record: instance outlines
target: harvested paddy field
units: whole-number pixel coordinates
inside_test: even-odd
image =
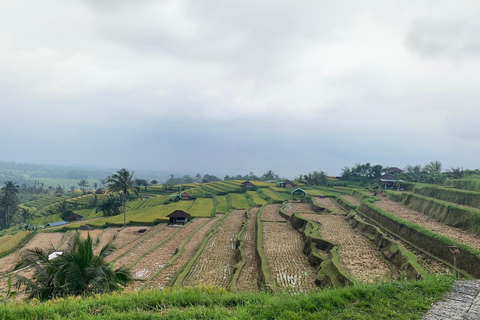
[[[316,271],[309,263],[308,259],[303,253],[304,244],[299,233],[291,227],[289,223],[267,222],[262,222],[263,234],[262,233],[263,248],[267,257],[272,279],[270,280],[281,290],[287,290],[291,292],[303,292],[311,290],[315,287]]]
[[[254,207],[249,210],[249,216],[247,222],[246,227],[242,236],[243,246],[246,262],[241,271],[239,277],[237,281],[237,290],[240,291],[252,292],[253,291],[259,291],[259,283],[258,274],[259,276],[258,263],[256,257],[256,234],[255,225],[257,220],[257,215],[260,209],[258,207]]]
[[[132,266],[131,271],[135,279],[140,279],[133,286],[138,288],[142,285],[141,281],[148,279],[165,266],[169,259],[174,255],[182,241],[190,235],[195,232],[209,220],[209,218],[196,218],[191,221],[182,227],[170,226],[170,228],[179,229],[171,238],[157,246],[155,245],[151,247],[150,251],[138,260],[131,263],[136,263]]]
[[[47,250],[53,248],[58,248],[63,239],[64,233],[38,233],[29,241],[21,248],[14,252],[0,259],[0,274],[12,271],[19,258],[21,252],[27,249],[42,248],[40,249]]]
[[[387,263],[383,258],[381,253],[362,235],[354,230],[342,216],[334,215],[302,214],[303,217],[318,223],[320,236],[329,241],[340,245],[339,255],[340,261],[347,271],[351,274],[353,278],[360,282],[372,282],[376,280],[384,280],[392,277],[391,272]]]
[[[202,226],[187,238],[183,240],[179,247],[179,252],[167,264],[165,268],[149,282],[147,287],[152,288],[160,288],[160,289],[172,284],[172,280],[181,272],[192,258],[209,232],[222,216],[223,215],[218,215],[214,218],[210,218],[208,222]]]
[[[341,198],[345,199],[347,201],[351,204],[357,206],[357,207],[360,206],[361,202],[360,200],[353,196],[349,195],[341,195]]]
[[[143,241],[147,239],[164,228],[165,228],[165,224],[160,224],[153,228],[137,227],[129,227],[121,229],[117,234],[115,239],[114,246],[116,250],[105,259],[110,262],[116,259],[124,254]],[[138,232],[143,229],[147,229],[143,234]]]
[[[148,253],[151,248],[166,240],[174,233],[179,231],[181,227],[169,226],[163,224],[161,228],[149,238],[144,240],[139,244],[134,246],[128,251],[123,255],[115,260],[115,267],[129,266],[139,258],[143,256]]]
[[[94,244],[99,241],[99,239],[103,233],[104,230],[100,229],[93,229],[95,230],[91,230],[85,231],[87,230],[82,230],[78,231],[80,235],[81,239],[87,239],[87,238],[89,234]]]
[[[279,204],[270,204],[265,206],[264,206],[262,211],[261,218],[262,221],[285,221],[285,219],[280,215],[280,211],[281,205]]]
[[[96,254],[100,254],[99,253],[103,246],[104,246],[114,239],[118,233],[119,232],[119,228],[107,228],[107,230],[106,228],[100,237],[99,236],[99,241],[96,246],[94,250],[95,255]]]
[[[227,288],[234,271],[237,236],[242,226],[245,216],[245,210],[232,210],[219,225],[216,233],[209,239],[200,255],[193,265],[183,282],[183,286],[190,286],[203,285]]]
[[[337,205],[331,198],[325,198],[315,197],[314,199],[315,203],[322,207],[326,208],[332,211],[332,212],[336,212],[342,214],[346,213],[345,212],[342,208]]]
[[[480,250],[480,237],[468,233],[460,229],[448,226],[430,218],[427,216],[416,211],[409,209],[398,203],[382,197],[382,201],[375,202],[375,206],[376,206],[394,215],[403,220],[412,222],[429,230],[476,249]]]
[[[315,212],[312,208],[310,203],[294,202],[288,202],[285,207],[284,209],[286,213],[292,214],[293,213],[315,213]]]

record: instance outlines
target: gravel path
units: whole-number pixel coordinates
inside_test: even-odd
[[[427,320],[450,320],[454,319],[463,320],[476,320],[480,319],[480,280],[472,280],[468,281],[457,281],[452,288],[442,300],[434,304],[433,306],[422,319]]]

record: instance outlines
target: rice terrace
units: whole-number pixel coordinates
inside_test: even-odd
[[[408,182],[408,172],[400,173],[393,180],[385,167],[385,174],[376,179],[358,180],[328,177],[318,184],[312,174],[293,180],[223,180],[175,184],[173,178],[161,185],[132,186],[131,192],[113,188],[115,175],[111,178],[107,190],[102,188],[65,192],[46,192],[16,206],[25,217],[1,231],[0,290],[5,304],[0,305],[4,318],[41,315],[44,304],[27,299],[33,297],[29,280],[36,274],[33,266],[18,267],[19,259],[32,250],[45,250],[50,255],[54,253],[61,254],[76,241],[91,239],[94,254],[104,256],[105,262],[115,269],[129,270],[132,280],[125,283],[121,295],[107,294],[99,301],[107,306],[111,300],[145,299],[147,305],[156,304],[159,314],[147,308],[135,311],[141,314],[158,316],[175,315],[183,304],[192,318],[203,312],[212,317],[294,318],[302,314],[308,317],[347,318],[421,317],[428,309],[450,286],[454,279],[476,279],[480,277],[480,176],[473,170],[456,179],[446,174],[443,183]],[[403,303],[418,304],[407,312],[394,306],[389,310],[377,300],[382,293],[384,299],[402,299]],[[318,301],[306,309],[298,306],[296,311],[283,309],[277,305],[283,300],[287,305],[299,301],[309,304],[311,299]],[[60,310],[72,302],[53,295],[55,315],[68,316]],[[134,312],[127,307],[116,310],[98,311],[98,315],[122,316]],[[259,302],[279,310],[280,314],[269,314],[248,306]],[[90,310],[96,302],[86,295],[75,313]],[[23,186],[20,193],[30,194],[37,186]],[[179,304],[168,302],[170,296],[185,300]],[[103,246],[113,242],[112,250],[103,251]],[[19,277],[27,281],[14,286],[14,281]],[[150,298],[156,297],[162,301],[160,306]],[[21,307],[25,298],[28,308]],[[339,304],[333,308],[331,299]]]

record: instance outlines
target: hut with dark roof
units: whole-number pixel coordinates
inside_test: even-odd
[[[65,218],[66,221],[70,222],[79,220],[83,219],[83,216],[80,215],[72,212],[72,213]]]
[[[189,193],[185,192],[183,192],[180,196],[181,200],[191,200],[192,198],[192,197]]]
[[[254,186],[254,184],[247,180],[248,181],[244,181],[242,184],[242,187],[247,190],[250,189],[252,189]]]
[[[80,230],[87,230],[89,231],[94,229],[87,225],[82,225],[77,229]]]
[[[295,200],[297,196],[298,199],[305,199],[307,192],[300,188],[297,188],[291,192],[294,201]]]
[[[165,217],[168,217],[169,219],[168,225],[175,224],[186,224],[191,216],[189,214],[182,210],[176,210],[174,211]]]

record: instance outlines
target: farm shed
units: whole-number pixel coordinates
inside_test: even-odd
[[[304,190],[300,188],[297,188],[291,192],[292,195],[294,200],[295,200],[297,196],[298,199],[304,199],[308,193],[304,191]]]
[[[243,188],[249,190],[247,189],[252,189],[254,187],[254,183],[253,185],[250,181],[246,180],[248,181],[244,181],[242,184],[242,186]]]
[[[185,192],[183,192],[180,196],[181,200],[191,200],[192,198],[192,197],[189,193]]]
[[[69,222],[74,221],[75,221],[83,219],[83,216],[79,215],[75,213],[71,213],[70,215],[65,218],[65,220]]]
[[[386,174],[378,178],[380,189],[396,188],[394,187],[396,186],[399,190],[403,181],[403,180],[396,179],[395,177],[390,174]]]
[[[79,230],[93,230],[93,228],[89,227],[91,226],[85,225],[81,225],[79,228]]]
[[[188,222],[188,218],[190,218],[190,214],[189,214],[182,210],[176,210],[166,216],[167,218],[168,216],[169,220],[168,224],[185,224]]]
[[[285,188],[289,188],[290,189],[296,187],[296,186],[293,182],[289,180],[284,180],[286,181],[279,182],[277,183],[277,187]]]
[[[61,221],[59,222],[55,222],[46,224],[45,227],[47,227],[58,226],[63,225],[67,223],[66,221]]]
[[[94,192],[97,194],[103,194],[106,192],[102,189],[98,189]]]

